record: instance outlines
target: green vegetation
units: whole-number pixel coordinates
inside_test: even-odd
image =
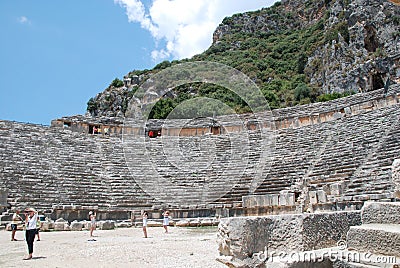
[[[97,102],[95,102],[94,98],[90,98],[88,102],[87,103],[87,111],[91,112],[89,113],[93,113],[97,110],[98,106]]]
[[[174,90],[178,93],[176,98],[162,98],[156,103],[150,113],[149,118],[161,119],[165,118],[174,110],[173,114],[170,115],[170,118],[184,118],[203,117],[233,113],[233,112],[240,113],[249,112],[250,110],[247,103],[246,103],[235,93],[223,87],[217,85],[204,83],[193,83],[180,86]],[[190,94],[186,91],[190,88]],[[196,101],[191,101],[195,99],[196,97]]]
[[[305,1],[303,14],[314,14],[316,10],[322,14],[320,19],[305,26],[292,11],[286,11],[279,1],[271,7],[245,14],[246,18],[241,13],[225,18],[221,24],[229,26],[229,31],[222,36],[219,40],[203,53],[195,56],[191,59],[176,61],[164,61],[156,65],[152,70],[132,71],[127,76],[142,76],[141,81],[145,81],[151,74],[177,64],[189,61],[210,61],[222,63],[241,71],[257,84],[272,109],[280,108],[319,101],[326,101],[345,96],[345,93],[322,94],[321,89],[310,85],[305,72],[305,66],[312,71],[316,72],[322,68],[322,61],[316,57],[312,62],[307,62],[317,48],[338,39],[339,33],[347,43],[350,39],[347,25],[344,18],[331,29],[324,29],[325,22],[329,17],[329,11],[319,6],[316,1]],[[228,113],[230,108],[233,112],[241,113],[250,112],[249,104],[229,90],[213,84],[193,83],[173,88],[173,93],[159,100],[155,105],[150,113],[150,118],[166,118],[174,109],[174,116],[180,117],[203,116],[209,116],[212,110],[216,114]],[[192,99],[200,97],[216,99],[225,104],[224,108],[214,103],[204,102],[208,110],[200,109]],[[260,17],[265,18],[265,21],[273,21],[272,26],[255,25],[253,29],[249,30],[248,20],[255,20]],[[136,90],[134,89],[123,96],[124,102],[121,111],[126,112],[128,102]],[[115,87],[121,87],[124,83],[116,77],[110,86]],[[91,111],[97,108],[92,99],[88,102],[88,110]],[[325,6],[331,5],[332,0],[324,0]],[[344,17],[344,13],[339,16]]]
[[[320,102],[324,102],[329,101],[340,98],[348,96],[355,94],[355,92],[347,92],[339,93],[335,92],[333,93],[323,94],[317,97],[317,101]]]
[[[115,78],[110,85],[110,87],[117,87],[115,88],[119,87],[122,87],[124,85],[123,81],[117,78]]]

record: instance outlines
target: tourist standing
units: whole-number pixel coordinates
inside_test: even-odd
[[[34,208],[29,208],[25,210],[25,221],[26,229],[25,236],[28,247],[28,257],[24,258],[24,260],[28,260],[32,259],[33,249],[33,245],[35,237],[37,225],[37,221],[38,215]]]
[[[145,210],[142,214],[143,224],[143,228],[144,238],[147,238],[147,226],[148,214]]]
[[[37,219],[36,231],[37,241],[40,241],[40,236],[39,232],[42,225],[42,221],[41,223],[40,218],[39,216]]]
[[[22,216],[21,218],[19,214],[21,212],[17,209],[13,215],[12,217],[11,230],[12,230],[11,237],[11,241],[17,241],[17,239],[15,239],[15,235],[17,230],[17,227],[19,223],[23,222]]]
[[[131,213],[130,218],[132,227],[136,227],[135,223],[136,219],[135,214],[135,210],[132,210]]]
[[[93,237],[93,232],[96,228],[96,214],[91,211],[89,212],[90,226],[90,237]]]
[[[165,230],[165,233],[168,233],[169,217],[169,212],[168,210],[166,211],[162,214],[163,216],[163,226]]]

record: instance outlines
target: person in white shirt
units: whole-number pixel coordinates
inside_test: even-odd
[[[96,228],[96,213],[94,213],[91,211],[89,212],[90,226],[90,237],[93,237],[93,232]]]
[[[163,226],[165,230],[165,233],[168,233],[169,217],[169,212],[168,210],[166,211],[162,214],[163,216]]]
[[[143,226],[144,239],[145,238],[147,238],[147,226],[148,214],[145,210],[142,214]]]
[[[34,208],[29,208],[25,210],[25,218],[26,216],[25,222],[26,228],[25,237],[27,242],[28,248],[28,257],[24,258],[24,260],[28,260],[32,259],[33,249],[33,244],[35,237],[37,225],[38,214],[35,210]]]

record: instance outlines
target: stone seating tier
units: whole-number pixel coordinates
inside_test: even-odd
[[[362,225],[350,227],[347,236],[347,244],[349,248],[362,252],[366,252],[400,257],[400,223],[399,221],[400,203],[396,202],[366,202],[361,211],[361,217]]]
[[[150,196],[135,180],[140,179],[152,186],[154,178],[147,178],[147,170],[155,169],[159,177],[175,181],[172,187],[185,187],[189,184],[201,184],[202,180],[218,180],[224,167],[227,172],[231,189],[211,203],[235,206],[242,201],[243,196],[252,195],[279,194],[282,190],[295,191],[306,185],[315,191],[322,190],[326,192],[329,201],[365,200],[390,196],[391,189],[390,176],[390,166],[394,159],[400,156],[400,134],[398,123],[400,116],[400,104],[395,104],[390,106],[324,123],[295,128],[278,129],[275,133],[275,144],[269,148],[263,148],[258,131],[250,131],[248,137],[239,133],[225,135],[186,137],[167,137],[152,139],[146,138],[146,151],[142,147],[134,148],[135,154],[125,155],[123,147],[128,144],[123,144],[119,137],[108,137],[79,133],[66,129],[4,121],[0,121],[0,187],[9,190],[9,202],[19,205],[28,205],[46,209],[55,204],[72,204],[86,206],[96,206],[104,210],[129,210],[139,207],[149,207],[162,204]],[[197,166],[205,168],[196,168],[196,174],[188,173],[188,167],[177,165],[167,157],[169,152],[166,148],[173,148],[178,145],[184,155],[195,161]],[[261,161],[270,161],[262,170],[262,182],[255,190],[250,187],[255,174],[254,167],[262,157],[264,150],[271,150],[270,155]],[[233,160],[225,154],[233,150],[237,144],[248,144],[247,161],[237,161],[227,169]],[[178,206],[186,201],[204,203],[189,191],[181,193],[180,200],[170,200]],[[198,148],[191,144],[196,143],[204,144],[205,148]],[[143,146],[133,140],[131,146]],[[126,164],[126,157],[134,164]],[[212,153],[212,158],[208,158],[206,152]]]

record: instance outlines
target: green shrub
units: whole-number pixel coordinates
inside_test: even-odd
[[[123,81],[117,78],[115,78],[110,85],[110,87],[116,87],[116,88],[124,86],[124,85]]]
[[[332,92],[334,93],[329,93],[323,94],[317,97],[317,102],[324,102],[329,101],[340,98],[355,94],[355,92],[345,92],[341,93],[337,92]]]
[[[95,98],[90,98],[88,102],[87,103],[87,111],[89,111],[91,113],[95,112],[97,110],[98,106],[97,102],[93,99]]]
[[[299,102],[300,100],[305,99],[310,97],[311,90],[310,89],[306,84],[302,83],[295,88],[294,95],[294,99]]]

